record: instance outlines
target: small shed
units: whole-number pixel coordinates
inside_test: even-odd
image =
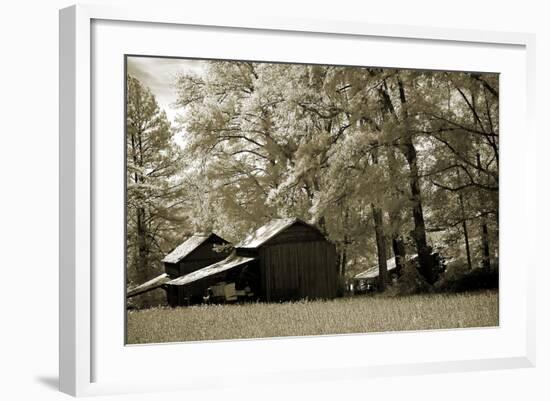
[[[184,304],[187,300],[181,287],[165,286],[165,284],[176,278],[183,276],[220,261],[226,258],[231,250],[222,248],[230,243],[214,233],[198,233],[191,236],[164,257],[162,261],[164,264],[165,272],[157,277],[127,291],[127,298],[153,290],[160,287],[167,290],[167,295],[168,303],[173,306]],[[217,247],[222,247],[220,251]]]
[[[373,291],[378,287],[379,268],[378,264],[370,267],[366,270],[354,276],[350,281],[350,290],[355,293],[359,293]],[[388,277],[393,281],[399,277],[401,273],[400,269],[397,267],[395,257],[386,260]],[[406,259],[410,260],[410,256]]]
[[[370,267],[366,270],[354,276],[350,281],[352,292],[359,293],[373,291],[378,288],[379,266],[375,265]],[[393,283],[401,277],[402,273],[401,268],[397,266],[395,256],[386,261],[388,277]],[[446,263],[444,259],[440,254],[439,251],[433,251],[430,256],[435,259],[433,260],[439,274],[445,270]],[[405,257],[405,264],[414,266],[417,270],[419,268],[418,263],[418,254],[412,254]]]

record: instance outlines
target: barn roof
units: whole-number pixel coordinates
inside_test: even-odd
[[[274,219],[247,236],[247,237],[236,246],[238,248],[256,248],[260,246],[287,228],[298,222],[305,224],[307,224],[296,218],[283,218],[281,219]]]
[[[169,276],[165,273],[164,273],[146,282],[131,289],[127,290],[126,297],[131,297],[150,291],[159,287],[166,283],[170,280]]]
[[[208,240],[215,233],[197,233],[190,237],[171,252],[165,256],[162,262],[171,263],[177,263],[187,256],[193,251]]]
[[[190,283],[216,274],[225,271],[241,266],[256,259],[257,258],[238,256],[233,254],[221,261],[190,273],[184,276],[172,280],[167,283],[169,285],[185,285]]]

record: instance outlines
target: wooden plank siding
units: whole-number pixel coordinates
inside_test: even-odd
[[[311,241],[301,242],[267,244],[259,250],[262,292],[266,301],[274,301],[295,300],[305,298],[324,298],[329,299],[337,296],[337,281],[336,250],[334,245],[326,240],[320,241],[309,240]]]
[[[173,263],[164,262],[165,272],[167,274],[171,277],[178,277],[180,274],[180,269],[179,264]]]

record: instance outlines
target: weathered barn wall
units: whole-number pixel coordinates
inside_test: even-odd
[[[304,298],[334,298],[337,294],[337,283],[336,250],[334,245],[326,241],[310,241],[305,242],[283,243],[266,245],[259,250],[262,292],[266,301],[293,300]]]
[[[177,277],[181,274],[179,273],[180,269],[179,264],[173,263],[164,262],[165,272],[171,277]]]

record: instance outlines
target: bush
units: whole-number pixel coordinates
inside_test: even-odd
[[[490,269],[475,268],[471,270],[464,264],[456,264],[455,266],[449,265],[446,272],[442,276],[439,281],[434,284],[434,289],[439,292],[460,292],[473,291],[485,289],[498,289],[499,283],[499,277],[498,266]]]
[[[398,280],[392,285],[388,287],[387,294],[396,296],[407,295],[411,295],[432,292],[432,287],[420,273],[414,263],[407,263],[404,267]]]
[[[469,272],[469,268],[465,261],[461,259],[456,260],[448,263],[444,272],[440,276],[436,283],[433,285],[437,287],[445,282],[454,282],[458,280]]]

